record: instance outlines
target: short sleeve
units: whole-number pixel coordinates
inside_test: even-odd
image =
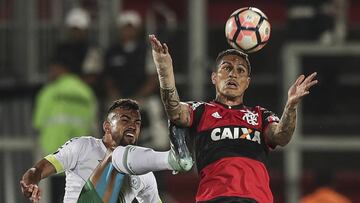
[[[264,108],[261,108],[262,113],[263,131],[264,132],[265,132],[270,123],[278,123],[280,119],[279,118],[276,114],[271,111],[268,110]],[[265,138],[265,142],[269,149],[275,149],[276,145],[269,144],[267,140],[269,139],[266,136]]]
[[[204,102],[190,101],[186,103],[188,104],[191,113],[190,128],[194,128],[193,129],[197,127],[201,119],[202,113],[204,112],[204,108],[205,104]]]
[[[263,130],[265,131],[269,124],[274,122],[278,123],[280,119],[279,118],[276,114],[271,111],[268,110],[264,108],[260,109],[262,110],[263,126]]]
[[[57,171],[57,173],[64,171],[73,169],[75,167],[80,155],[85,143],[86,139],[75,137],[77,138],[73,138],[68,141],[63,145],[55,152],[54,153],[49,155],[45,158],[52,163],[55,167]]]
[[[141,178],[143,179],[145,187],[139,192],[136,198],[137,199],[139,203],[162,203],[162,202],[160,198],[157,186],[157,183],[154,174],[151,172],[147,174],[142,176]]]

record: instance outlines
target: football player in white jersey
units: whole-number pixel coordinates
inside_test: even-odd
[[[140,133],[141,119],[138,105],[136,101],[129,99],[121,99],[114,102],[108,111],[108,115],[103,124],[104,135],[102,139],[98,139],[93,137],[84,137],[74,138],[70,140],[61,147],[56,152],[45,157],[28,170],[24,174],[20,182],[22,193],[33,202],[40,202],[41,194],[38,184],[41,180],[53,174],[65,171],[66,175],[66,185],[65,189],[64,202],[131,202],[136,198],[138,202],[155,203],[161,202],[158,192],[156,180],[151,171],[164,170],[186,171],[191,169],[192,164],[188,165],[181,164],[181,160],[179,160],[179,153],[172,150],[165,152],[156,152],[151,149],[141,147],[133,146],[137,141]],[[116,151],[112,152],[116,147]]]

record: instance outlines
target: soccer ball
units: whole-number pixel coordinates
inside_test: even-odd
[[[247,53],[249,53],[257,51],[264,47],[268,41],[270,37],[271,26],[265,14],[260,10],[256,8],[252,7],[245,7],[237,10],[232,13],[228,19],[226,23],[225,30],[225,34],[228,42],[234,49],[239,49]]]

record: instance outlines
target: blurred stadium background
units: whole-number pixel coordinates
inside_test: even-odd
[[[63,17],[68,10],[75,6],[82,6],[90,12],[92,17],[91,36],[92,42],[103,49],[107,48],[112,41],[114,29],[114,16],[125,9],[138,10],[146,23],[144,34],[157,33],[162,40],[168,43],[172,54],[180,96],[184,100],[206,99],[213,98],[210,77],[210,69],[218,52],[228,47],[224,35],[224,24],[229,14],[236,9],[245,6],[254,6],[266,13],[272,26],[271,39],[262,51],[250,55],[253,70],[251,86],[246,95],[246,103],[251,105],[258,104],[270,109],[281,115],[283,105],[290,82],[300,73],[318,72],[319,84],[304,101],[299,116],[296,134],[291,143],[283,149],[278,149],[271,153],[268,165],[271,178],[271,185],[276,203],[296,203],[303,196],[311,192],[318,187],[321,178],[331,181],[335,188],[354,202],[360,202],[359,186],[360,182],[360,133],[360,84],[360,0],[259,0],[255,1],[221,0],[153,0],[0,0],[0,181],[0,202],[9,203],[27,202],[20,193],[19,180],[24,171],[36,161],[35,143],[37,136],[31,125],[34,96],[46,80],[47,64],[56,43],[63,36]],[[197,184],[197,176],[195,172],[173,176],[168,172],[157,173],[159,188],[165,202],[180,203],[193,202]]]

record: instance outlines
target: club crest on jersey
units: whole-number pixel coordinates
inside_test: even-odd
[[[258,115],[259,117],[258,113],[255,113],[249,110],[239,110],[244,113],[243,117],[241,118],[249,124],[255,126],[259,124],[258,121]]]
[[[217,141],[227,139],[244,139],[256,142],[259,144],[261,144],[260,132],[259,131],[247,128],[233,127],[234,128],[226,127],[224,128],[216,128],[212,130],[211,134],[211,138],[213,141]]]
[[[130,187],[136,190],[138,190],[140,188],[140,184],[141,182],[139,177],[137,176],[131,176],[130,179]]]

